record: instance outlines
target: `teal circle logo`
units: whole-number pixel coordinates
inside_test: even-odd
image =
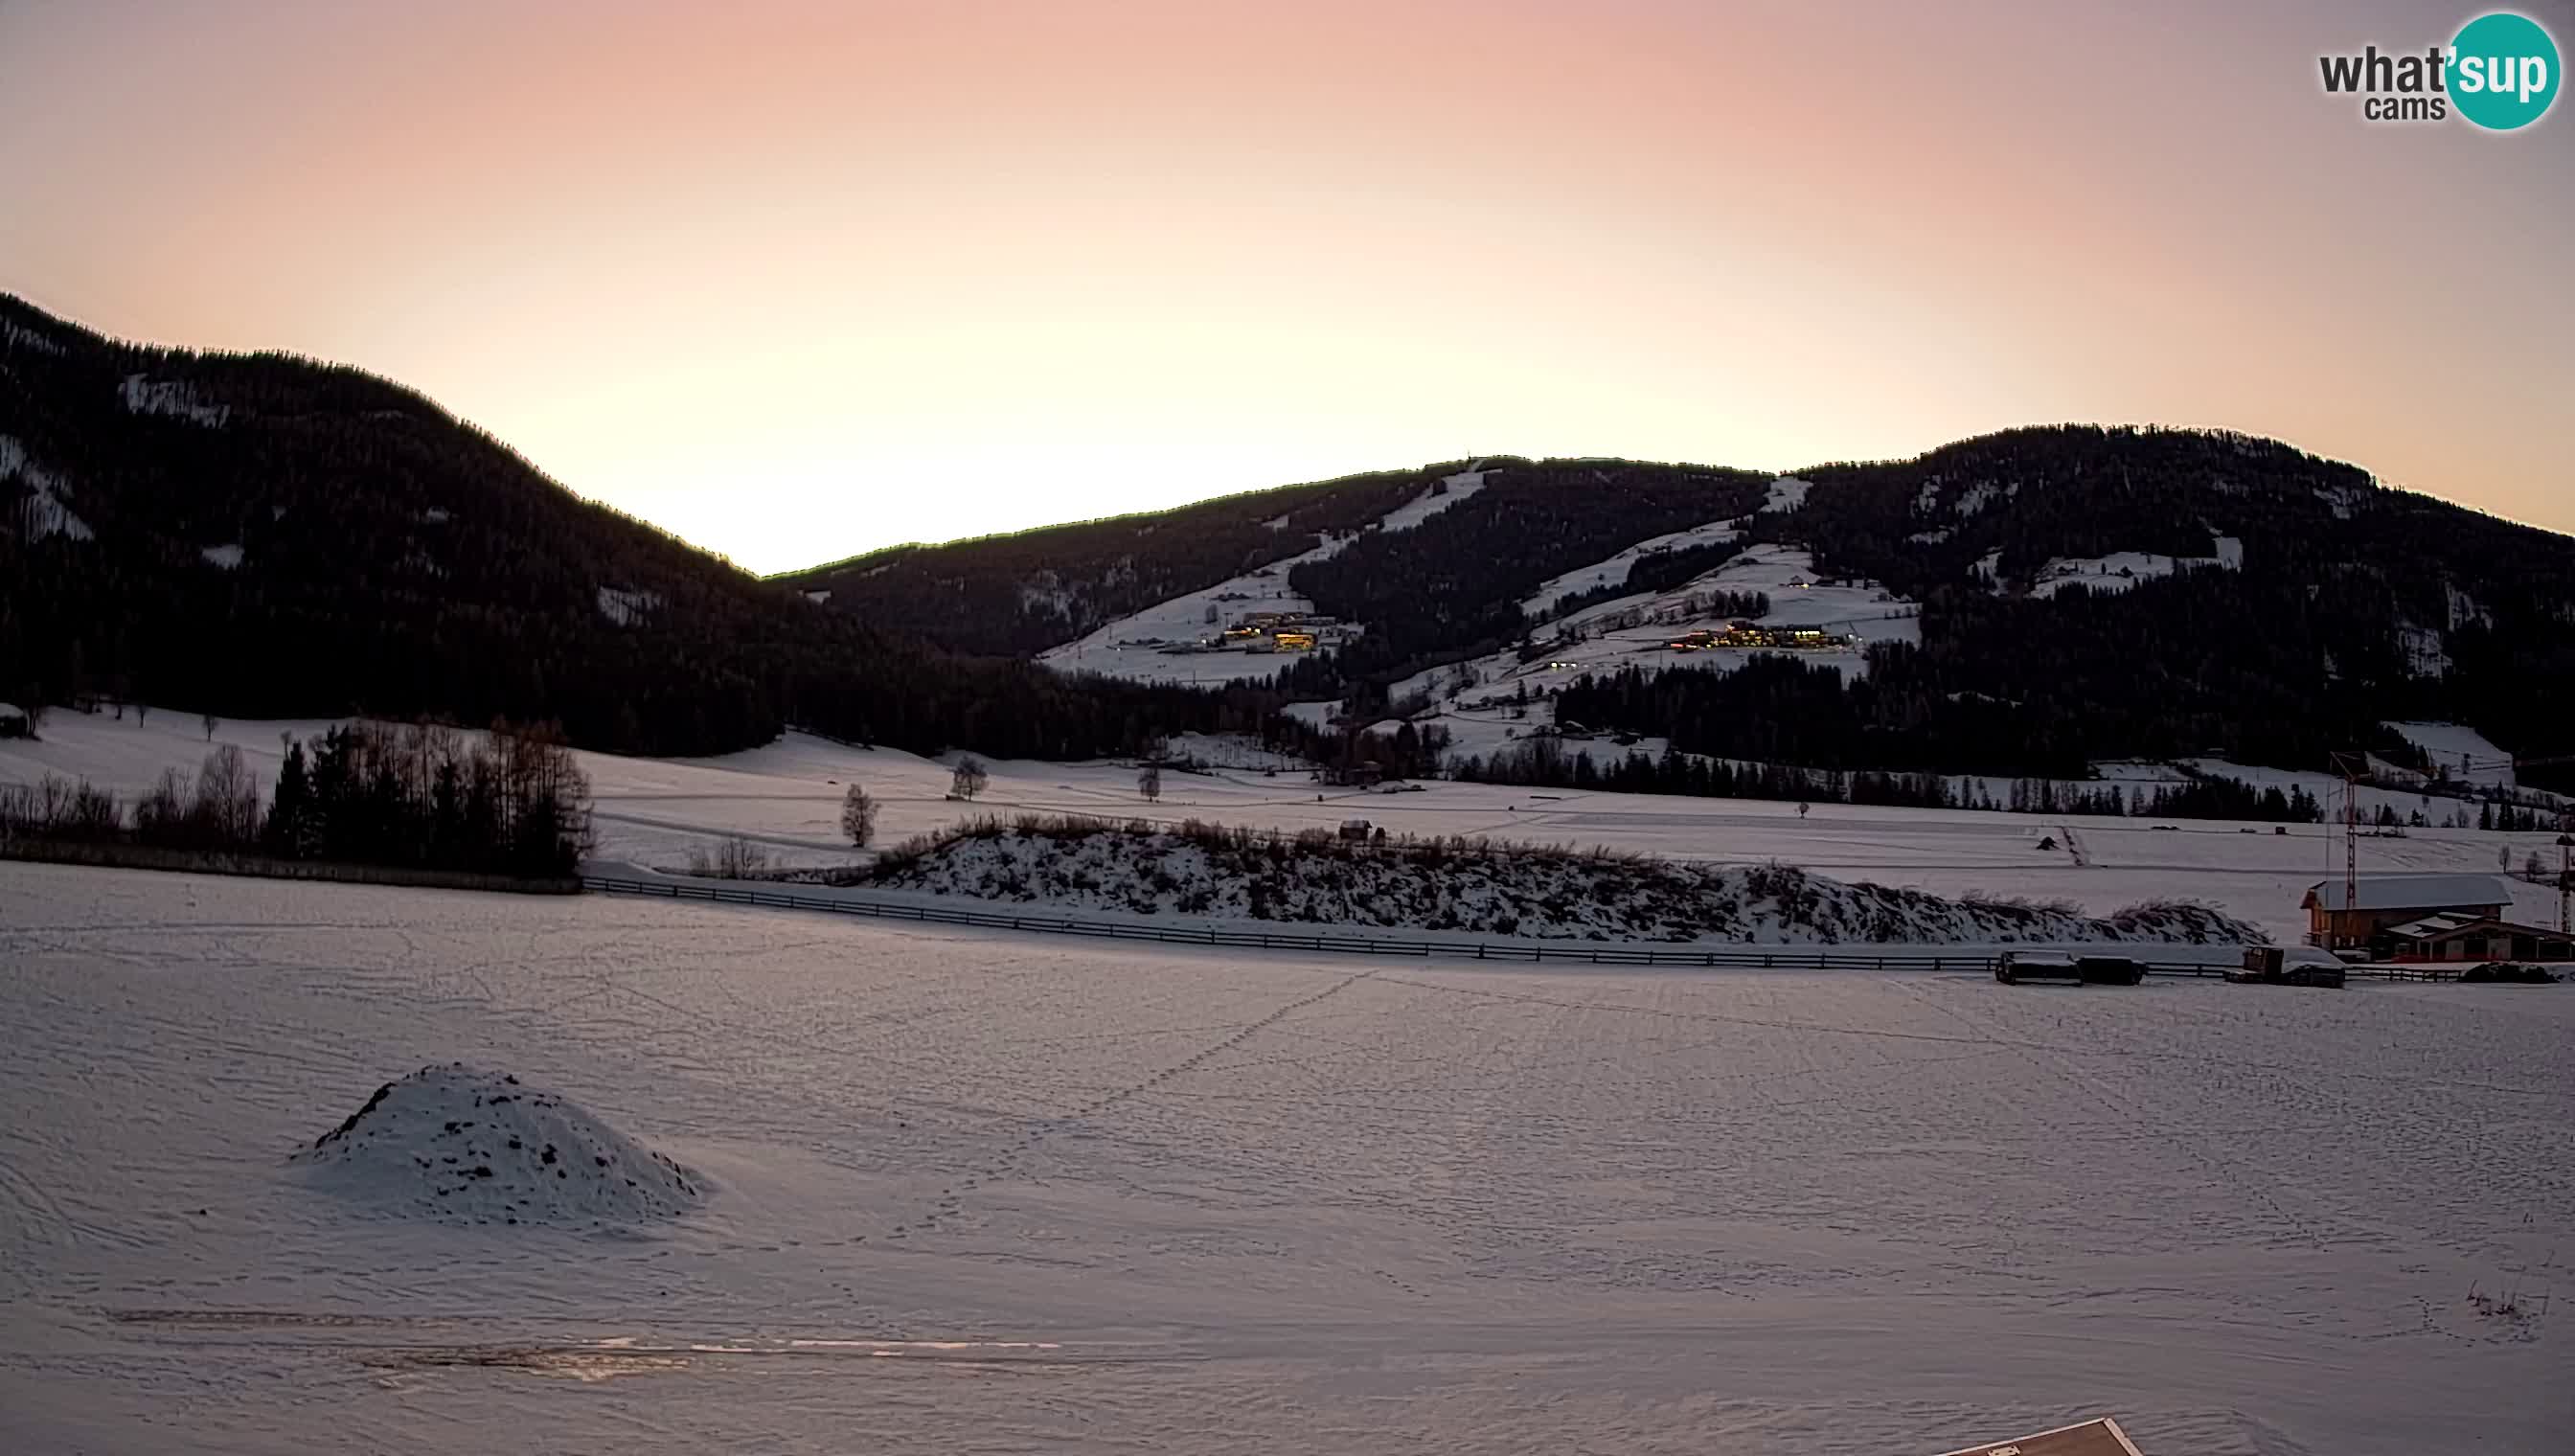
[[[2451,101],[2466,120],[2487,130],[2510,131],[2530,125],[2548,111],[2558,91],[2561,68],[2558,47],[2545,29],[2531,19],[2513,12],[2496,12],[2474,19],[2456,33],[2445,78]]]

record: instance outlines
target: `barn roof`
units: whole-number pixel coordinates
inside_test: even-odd
[[[2467,932],[2490,934],[2497,932],[2546,938],[2562,938],[2561,933],[2539,926],[2518,924],[2497,916],[2453,912],[2434,915],[2390,928],[2388,933],[2399,939],[2426,940],[2439,939]]]
[[[2320,880],[2309,886],[2300,907],[2372,910],[2417,909],[2427,910],[2510,904],[2512,893],[2496,876],[2483,874],[2426,874],[2361,875],[2356,884],[2357,897],[2346,903],[2342,883],[2337,880]]]

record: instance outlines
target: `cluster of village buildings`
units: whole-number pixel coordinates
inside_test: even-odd
[[[1826,632],[1820,628],[1799,626],[1768,626],[1737,619],[1721,629],[1698,629],[1668,642],[1668,651],[1687,653],[1719,649],[1749,649],[1823,651],[1843,650],[1853,646],[1853,639]]]
[[[1192,641],[1164,643],[1159,651],[1173,655],[1230,652],[1263,653],[1301,653],[1339,647],[1363,634],[1363,626],[1333,617],[1292,610],[1267,610],[1237,614],[1229,625],[1224,623],[1224,609],[1213,603],[1207,608],[1205,621],[1210,630]]]

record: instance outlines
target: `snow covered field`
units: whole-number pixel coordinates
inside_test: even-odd
[[[1563,791],[1434,781],[1415,794],[1318,787],[1300,767],[1266,776],[1257,766],[1167,775],[1160,803],[1142,801],[1130,765],[993,760],[991,788],[974,805],[948,800],[949,763],[889,749],[866,750],[793,733],[765,747],[709,759],[651,759],[580,753],[595,788],[601,856],[664,867],[685,866],[690,849],[738,832],[761,844],[784,866],[845,863],[852,857],[836,826],[845,784],[859,780],[884,802],[880,834],[889,843],[984,812],[1076,813],[1177,822],[1187,818],[1294,830],[1366,817],[1396,833],[1455,834],[1639,850],[1679,859],[1748,864],[1776,858],[1843,880],[1868,880],[1955,897],[1973,890],[2072,901],[2095,916],[2152,898],[2199,898],[2292,940],[2306,928],[2297,898],[2308,883],[2341,873],[2340,840],[2320,825],[2260,826],[2181,819],[2096,818],[1818,804],[1802,819],[1788,802]],[[208,748],[197,719],[162,711],[144,723],[56,710],[40,741],[0,740],[0,782],[30,781],[48,772],[87,777],[131,799],[171,764],[193,768]],[[2534,850],[2555,862],[2554,834],[2415,829],[2407,837],[2361,840],[2363,872],[2494,871],[2505,847],[2516,867]],[[264,785],[274,781],[282,730],[310,737],[324,723],[223,723],[213,740],[241,746]],[[2553,925],[2558,907],[2554,889],[2515,882],[2517,915]],[[1258,747],[1230,743],[1224,756],[1248,765],[1263,759]],[[2386,795],[2400,811],[2419,802],[2414,794]]]
[[[2237,538],[2216,537],[2213,546],[2214,555],[2206,558],[2178,558],[2159,554],[2126,552],[2088,559],[2053,558],[2040,569],[2030,588],[2031,597],[2052,598],[2063,589],[2080,586],[2097,593],[2121,594],[2143,581],[2155,580],[2190,570],[2242,570],[2244,549]]]
[[[0,863],[0,1445],[12,1451],[1007,1450],[1926,1453],[2109,1411],[2155,1456],[2561,1450],[2575,1407],[2556,1297],[2575,1233],[2575,997],[2560,987],[2368,986],[2337,993],[2195,984],[2058,992],[1927,973],[1541,973],[1013,938],[674,904],[478,895]],[[459,1059],[547,1090],[565,1121],[603,1126],[690,1169],[704,1196],[674,1214],[612,1230],[416,1218],[318,1186],[292,1157],[407,1072]]]

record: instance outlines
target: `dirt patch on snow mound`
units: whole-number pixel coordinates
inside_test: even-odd
[[[388,1211],[449,1222],[596,1227],[665,1220],[696,1206],[708,1191],[700,1176],[610,1127],[574,1101],[521,1083],[515,1076],[455,1063],[431,1066],[381,1087],[363,1107],[293,1157],[321,1187]]]

